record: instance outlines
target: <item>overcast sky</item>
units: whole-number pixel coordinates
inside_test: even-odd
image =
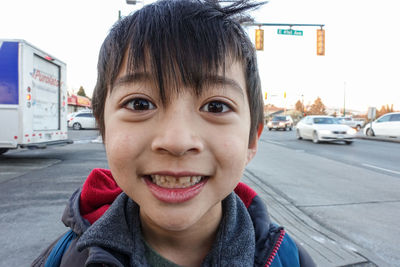
[[[396,0],[273,0],[255,13],[256,21],[268,23],[296,23],[325,24],[326,36],[326,56],[316,56],[316,27],[293,27],[303,31],[303,36],[286,36],[277,34],[277,29],[286,27],[264,27],[264,51],[257,52],[263,90],[269,93],[267,102],[280,106],[286,105],[289,109],[303,94],[305,103],[311,103],[319,96],[328,107],[343,108],[345,98],[346,109],[350,108],[365,111],[370,106],[379,107],[386,104],[394,104],[395,109],[400,110],[400,37],[398,32],[400,21],[398,14],[399,6]],[[23,39],[63,61],[67,64],[67,75],[68,89],[76,91],[82,85],[90,95],[96,82],[96,69],[98,52],[101,44],[113,23],[118,19],[118,10],[125,16],[139,6],[126,5],[125,0],[18,0],[1,0],[0,5],[0,39]],[[248,28],[248,33],[254,40],[254,28]],[[285,91],[288,98],[282,98]]]

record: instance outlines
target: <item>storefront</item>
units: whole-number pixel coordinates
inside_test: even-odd
[[[68,113],[76,112],[82,110],[87,109],[91,109],[91,101],[89,98],[77,95],[70,95],[72,96],[68,96]]]

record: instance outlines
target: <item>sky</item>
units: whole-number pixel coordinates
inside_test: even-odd
[[[263,92],[267,92],[268,97],[265,103],[283,107],[292,108],[297,100],[304,100],[304,104],[312,104],[318,96],[328,108],[343,108],[366,112],[369,107],[380,107],[387,104],[394,105],[394,110],[400,110],[400,36],[398,32],[400,21],[397,0],[270,0],[267,4],[252,14],[257,22],[267,23],[324,24],[326,43],[325,56],[316,56],[316,31],[319,27],[292,27],[303,32],[303,36],[278,35],[276,29],[287,29],[287,26],[271,27],[264,27],[264,51],[258,51],[257,55]],[[99,49],[111,26],[117,21],[119,9],[123,17],[143,5],[128,5],[125,0],[18,0],[1,0],[0,5],[0,39],[23,39],[67,64],[67,86],[70,92],[76,93],[80,86],[84,87],[87,95],[91,95],[97,79],[96,67]],[[254,41],[255,27],[247,27],[248,34]],[[153,1],[145,0],[145,4]]]

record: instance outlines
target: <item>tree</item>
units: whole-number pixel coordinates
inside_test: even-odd
[[[322,101],[320,97],[318,97],[311,106],[307,113],[311,115],[326,115],[325,106]]]
[[[303,103],[299,100],[298,100],[295,105],[295,110],[296,110],[302,113],[304,112],[304,107]]]
[[[77,95],[87,97],[84,89],[81,85],[77,93]]]
[[[389,107],[388,103],[386,106],[383,105],[380,110],[376,112],[376,117],[379,117],[385,114],[390,112],[394,112],[393,105],[393,104]]]

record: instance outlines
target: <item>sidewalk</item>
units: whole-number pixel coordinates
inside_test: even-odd
[[[272,220],[280,225],[284,225],[289,234],[306,249],[314,260],[317,266],[331,267],[342,266],[361,266],[369,267],[381,265],[376,259],[369,259],[365,257],[368,253],[354,243],[339,236],[316,222],[303,212],[274,190],[250,171],[246,170],[242,180],[256,191],[266,204]]]

